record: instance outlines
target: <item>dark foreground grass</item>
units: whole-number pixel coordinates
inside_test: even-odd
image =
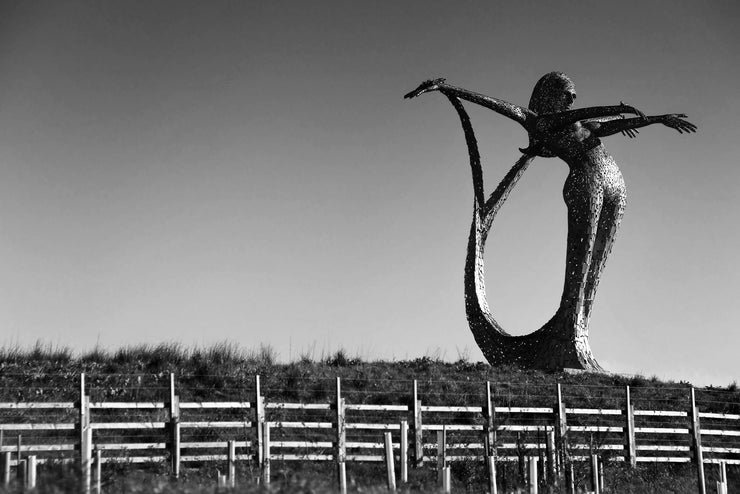
[[[306,353],[293,362],[281,363],[269,345],[251,351],[229,342],[206,347],[186,348],[177,343],[129,346],[112,351],[99,347],[79,355],[67,348],[38,343],[31,348],[9,347],[0,349],[0,401],[77,400],[79,373],[86,373],[93,400],[164,400],[171,371],[177,376],[179,394],[183,400],[252,399],[254,375],[260,374],[263,392],[272,400],[326,402],[334,397],[336,376],[341,378],[348,401],[366,403],[410,403],[411,381],[417,379],[426,404],[480,405],[486,380],[492,382],[498,404],[510,398],[513,405],[551,405],[556,383],[562,384],[567,400],[587,402],[594,407],[621,407],[619,389],[629,384],[636,399],[646,400],[644,407],[673,400],[684,410],[689,383],[666,382],[653,378],[586,373],[548,373],[488,365],[461,358],[452,363],[431,355],[409,360],[367,362],[341,351],[317,357]],[[104,470],[104,493],[189,493],[228,492],[216,490],[217,464],[205,463],[195,468],[184,468],[180,480],[169,479],[167,465],[126,467],[107,464]],[[693,465],[671,464],[642,465],[632,470],[620,462],[610,462],[604,467],[608,493],[640,493],[697,492],[696,471]],[[333,464],[272,462],[273,482],[268,486],[259,485],[256,464],[240,464],[238,492],[273,493],[293,492],[302,493],[334,492],[337,488]],[[71,466],[58,465],[39,468],[39,493],[79,492],[79,472]],[[353,463],[346,465],[350,492],[386,492],[382,465]],[[472,461],[452,463],[453,492],[484,492],[487,476],[482,464]],[[435,473],[428,468],[410,471],[410,484],[398,487],[401,492],[438,492]],[[715,411],[740,413],[740,392],[734,383],[725,389],[706,389],[699,392],[721,394],[721,400],[712,401]],[[504,481],[499,492],[508,493],[522,489],[516,464],[499,466]],[[578,485],[588,485],[586,464],[575,464]],[[712,493],[717,469],[707,466],[707,483]],[[734,467],[729,469],[730,485],[738,485]],[[0,492],[15,492],[14,488],[0,488]]]

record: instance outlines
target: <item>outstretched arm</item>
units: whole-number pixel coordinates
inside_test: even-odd
[[[461,99],[484,106],[517,122],[524,126],[528,117],[534,117],[535,115],[531,110],[502,100],[477,93],[461,88],[447,84],[443,78],[423,82],[419,87],[405,95],[404,98],[413,98],[425,93],[433,91],[440,91],[449,98],[453,97]]]
[[[603,137],[612,135],[618,132],[622,132],[630,137],[634,137],[638,132],[636,129],[654,124],[662,124],[674,129],[681,133],[692,133],[696,132],[697,127],[693,124],[685,120],[686,114],[665,114],[667,115],[649,116],[642,118],[618,119],[598,123],[592,131],[599,137]]]
[[[581,120],[592,119],[596,119],[602,117],[616,116],[626,113],[637,115],[642,118],[646,118],[642,112],[631,106],[620,103],[621,105],[592,107],[570,110],[549,114],[540,115],[538,118],[538,125],[542,125],[551,130],[563,127]]]

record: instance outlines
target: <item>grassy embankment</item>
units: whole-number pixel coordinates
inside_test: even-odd
[[[16,348],[0,349],[0,401],[49,400],[75,400],[79,373],[86,372],[92,400],[163,400],[171,371],[177,375],[181,399],[224,400],[241,399],[252,400],[254,374],[261,375],[263,392],[272,400],[326,402],[333,398],[336,377],[342,377],[344,394],[349,402],[410,404],[410,381],[417,379],[425,404],[480,405],[486,380],[492,382],[498,402],[507,401],[517,405],[551,406],[555,383],[563,384],[567,400],[595,407],[619,407],[619,388],[630,384],[635,400],[643,400],[644,408],[681,404],[689,383],[662,382],[655,378],[629,377],[599,374],[543,373],[510,367],[496,368],[462,359],[451,363],[430,355],[412,360],[365,362],[342,351],[318,357],[307,353],[287,364],[277,362],[275,352],[266,346],[252,352],[227,343],[205,348],[186,349],[177,343],[152,346],[143,345],[111,351],[99,349],[77,355],[68,349],[39,344],[30,349]],[[106,492],[209,492],[215,489],[216,466],[206,464],[201,468],[184,470],[184,478],[177,481],[166,479],[167,465],[160,465],[134,473],[124,467],[106,470]],[[646,465],[633,470],[616,461],[606,466],[607,492],[695,492],[695,471],[692,465]],[[332,466],[313,463],[274,469],[276,479],[270,487],[252,485],[249,492],[321,492],[335,489]],[[481,492],[485,484],[485,472],[480,464],[453,463],[453,488],[459,492]],[[40,492],[75,492],[77,473],[72,469],[60,466],[40,471]],[[366,492],[384,491],[382,472],[376,465],[352,464],[349,474],[351,490]],[[426,469],[411,472],[411,483],[402,488],[417,492],[435,491],[435,474]],[[718,411],[739,413],[740,393],[734,383],[722,392]],[[514,467],[504,471],[507,492],[513,492],[520,484]],[[244,477],[257,477],[256,466],[248,465],[239,472]],[[583,482],[587,474],[585,468],[577,473]],[[707,476],[709,486],[714,477],[712,471]],[[731,485],[736,479],[731,469]]]

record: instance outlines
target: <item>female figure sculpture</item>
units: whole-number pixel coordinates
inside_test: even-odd
[[[570,109],[576,97],[574,83],[563,73],[551,72],[540,79],[535,86],[528,108],[523,107],[447,84],[444,79],[428,80],[404,97],[412,98],[431,91],[440,91],[450,100],[460,116],[468,147],[475,193],[474,216],[469,239],[465,273],[466,313],[471,330],[484,355],[492,365],[515,364],[523,367],[556,370],[567,368],[602,370],[592,354],[588,340],[588,326],[596,290],[625,207],[625,184],[615,161],[606,151],[599,139],[620,132],[634,138],[638,128],[659,122],[680,132],[695,132],[697,127],[685,120],[683,114],[648,116],[626,104],[578,109]],[[570,167],[563,192],[568,211],[566,270],[560,305],[554,316],[539,330],[523,336],[510,336],[494,319],[486,302],[483,263],[484,244],[496,213],[521,175],[536,156],[561,158]],[[459,99],[482,105],[519,123],[529,134],[529,144],[520,158],[488,199],[484,199],[482,173],[476,139],[469,118]],[[635,118],[624,118],[622,114],[633,114]]]

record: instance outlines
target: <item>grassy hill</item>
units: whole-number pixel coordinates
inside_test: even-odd
[[[127,347],[112,351],[99,348],[82,354],[40,343],[31,348],[0,348],[0,401],[65,401],[79,399],[79,373],[85,372],[92,401],[164,401],[167,397],[170,373],[175,373],[181,401],[253,400],[254,376],[260,374],[262,391],[270,401],[312,402],[331,402],[335,394],[337,377],[341,378],[343,395],[349,403],[411,404],[412,381],[417,379],[420,395],[427,405],[481,405],[485,396],[485,383],[490,381],[497,405],[552,406],[555,386],[561,383],[566,402],[597,408],[622,408],[623,388],[629,384],[637,409],[686,409],[689,383],[660,381],[656,378],[586,373],[546,373],[509,367],[493,368],[487,364],[460,359],[453,363],[434,356],[424,356],[412,360],[367,362],[350,356],[344,350],[318,357],[307,354],[290,363],[280,363],[270,346],[248,351],[234,344],[225,343],[203,348],[186,348],[176,343]],[[607,492],[696,492],[695,467],[685,464],[657,464],[628,469],[623,462],[611,462],[606,466]],[[165,467],[121,471],[119,477],[109,479],[105,492],[153,492],[153,485],[157,492],[209,492],[215,489],[215,467],[206,465],[202,468],[186,470],[184,478],[176,482],[166,479]],[[335,490],[332,465],[307,464],[282,471],[282,479],[268,487],[251,484],[248,492],[320,492]],[[714,412],[740,413],[740,392],[734,383],[725,388],[703,388],[696,392]],[[454,492],[481,492],[485,484],[485,472],[480,464],[453,463]],[[352,477],[357,492],[383,491],[382,476],[376,466],[352,464]],[[39,492],[75,492],[75,471],[60,466],[46,472],[55,479],[41,487]],[[417,492],[437,491],[433,471],[412,471],[412,482],[402,489]],[[514,492],[518,485],[517,472],[512,469],[505,474],[509,479],[506,492]],[[713,470],[707,474],[708,484],[713,487]],[[731,484],[737,479],[730,468]],[[579,475],[588,475],[584,467]]]

